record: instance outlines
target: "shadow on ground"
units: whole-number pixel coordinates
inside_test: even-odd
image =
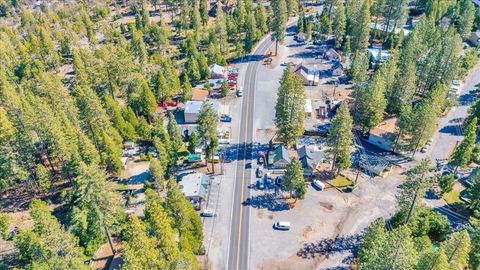
[[[339,236],[333,239],[323,239],[316,242],[305,243],[303,248],[297,252],[297,256],[298,256],[304,259],[313,259],[318,256],[325,256],[328,258],[330,255],[344,253],[351,253],[341,262],[345,264],[350,264],[358,252],[358,249],[362,240],[362,234],[357,234],[355,235],[343,236]]]
[[[289,205],[283,198],[279,198],[275,193],[266,193],[264,194],[258,195],[247,199],[244,203],[245,205],[249,205],[254,208],[265,209],[267,209],[271,211],[283,211],[291,209]]]

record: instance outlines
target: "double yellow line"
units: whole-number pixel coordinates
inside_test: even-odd
[[[240,259],[241,239],[242,228],[243,218],[243,205],[244,197],[245,177],[246,169],[245,167],[246,163],[244,161],[244,167],[243,169],[242,176],[241,186],[240,203],[240,213],[239,226],[237,240],[237,244],[236,269],[238,270],[239,268]],[[247,108],[245,116],[245,128],[244,133],[245,137],[244,154],[244,160],[245,161],[246,160],[247,144],[248,134],[247,134],[249,119],[249,100],[245,98],[244,98],[242,102],[247,102],[246,107],[247,105]],[[250,97],[251,92],[250,88],[244,97]],[[245,89],[246,89],[244,86],[244,90],[246,93]],[[244,85],[246,84],[245,82]]]

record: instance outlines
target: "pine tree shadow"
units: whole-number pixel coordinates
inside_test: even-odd
[[[359,247],[361,243],[363,235],[361,234],[354,234],[356,235],[341,236],[331,239],[326,238],[315,242],[309,243],[305,243],[303,248],[297,252],[297,256],[298,256],[304,259],[313,259],[318,256],[327,256],[335,254],[346,253],[351,253],[348,257],[343,260],[343,263],[349,263],[357,255]]]

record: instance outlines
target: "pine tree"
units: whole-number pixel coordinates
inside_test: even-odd
[[[90,268],[84,263],[87,259],[78,245],[78,239],[70,233],[62,229],[61,225],[55,217],[51,213],[47,207],[46,203],[36,199],[30,205],[29,212],[34,222],[34,227],[32,231],[22,231],[14,238],[15,246],[19,249],[18,256],[19,260],[27,267],[33,269],[73,269],[86,270]]]
[[[104,163],[106,164],[108,173],[109,172],[118,175],[121,173],[122,167],[122,163],[120,159],[121,153],[118,146],[115,143],[110,136],[105,133],[103,135],[103,141],[104,145],[102,151],[104,154]]]
[[[400,187],[400,191],[398,195],[397,194],[397,199],[402,217],[403,217],[400,223],[404,224],[409,222],[414,210],[421,202],[424,196],[427,189],[431,187],[432,183],[431,178],[427,175],[430,167],[430,162],[428,159],[424,159],[417,165],[411,169],[407,171],[407,179],[405,183]]]
[[[306,192],[306,186],[305,181],[303,175],[303,171],[301,162],[297,159],[293,159],[287,167],[285,173],[283,185],[284,189],[290,192],[290,196],[294,195],[295,198],[303,200],[305,196]]]
[[[457,28],[458,33],[462,35],[463,37],[467,37],[470,33],[472,29],[474,23],[475,17],[475,7],[472,1],[464,0],[458,0],[457,3],[456,9],[458,13],[454,18],[456,28]]]
[[[268,32],[268,28],[267,21],[266,13],[264,5],[261,3],[257,5],[257,6],[255,9],[255,21],[257,25],[256,28],[260,31],[261,35],[262,35]]]
[[[305,100],[305,91],[302,80],[298,76],[293,73],[291,66],[288,66],[284,72],[280,82],[280,87],[277,96],[277,100],[275,108],[276,112],[275,117],[275,123],[278,130],[277,133],[280,141],[288,146],[294,144],[303,133],[304,128],[305,110],[304,112]]]
[[[346,102],[342,102],[341,106],[340,106],[332,120],[331,128],[327,137],[327,144],[329,147],[327,155],[331,157],[332,161],[332,171],[339,172],[350,167],[351,165],[351,160],[350,156],[352,151],[353,136],[352,129],[353,122]]]
[[[255,29],[256,25],[255,18],[253,13],[248,13],[245,22],[245,35],[244,46],[244,50],[246,53],[250,53],[252,51],[254,43],[257,38],[255,33],[256,33]]]
[[[150,161],[149,170],[153,183],[154,181],[155,186],[159,191],[164,190],[166,186],[166,182],[164,176],[164,170],[163,170],[161,162],[157,159],[156,160],[155,158]]]
[[[359,124],[365,129],[369,130],[377,126],[383,119],[384,113],[387,103],[385,96],[385,91],[386,85],[382,75],[379,74],[375,74],[367,88],[363,88],[357,89],[355,97],[356,97],[355,120]]]
[[[282,43],[284,41],[285,37],[286,25],[288,17],[287,11],[286,0],[272,0],[271,5],[272,13],[276,15],[271,19],[271,28],[272,32],[271,36],[272,40],[275,40],[275,56],[278,52],[278,43]]]
[[[465,138],[455,150],[451,158],[451,163],[456,166],[460,166],[462,167],[466,166],[471,162],[472,158],[473,150],[475,146],[477,130],[477,126],[478,122],[475,116],[469,123],[465,130]]]
[[[205,26],[208,22],[209,17],[208,12],[208,2],[206,1],[200,1],[200,15],[202,23]]]
[[[156,100],[161,103],[163,103],[171,98],[173,93],[172,93],[171,89],[168,84],[167,80],[164,75],[162,70],[159,70],[153,79],[152,85],[157,98]]]
[[[216,36],[218,40],[220,46],[219,46],[222,51],[222,53],[226,53],[227,47],[227,33],[225,16],[223,10],[217,1],[217,6],[218,4],[219,8],[217,8],[215,24],[215,28]],[[190,74],[192,77],[191,73]]]
[[[120,204],[121,200],[120,196],[115,190],[113,183],[107,181],[107,175],[95,166],[87,166],[82,164],[79,170],[79,174],[75,179],[76,188],[72,194],[71,207],[70,222],[72,226],[72,232],[80,238],[80,243],[86,250],[86,254],[92,255],[106,239],[106,233],[105,228],[108,227],[116,226],[117,222],[121,219],[123,210]]]
[[[196,153],[195,152],[195,149],[199,142],[197,132],[193,131],[192,131],[189,137],[188,144],[188,151],[192,154]]]
[[[137,216],[133,215],[124,232],[125,236],[123,258],[124,262],[123,267],[127,269],[166,269],[167,262],[163,257],[157,245],[157,240],[147,234],[145,225]]]
[[[178,160],[178,154],[183,146],[183,139],[180,133],[180,130],[178,126],[174,115],[171,113],[169,117],[169,122],[168,120],[167,128],[168,134],[170,138],[170,145],[171,143],[169,158],[170,156],[170,164],[173,169],[176,165]]]
[[[170,181],[169,187],[164,205],[165,208],[173,220],[172,226],[178,230],[180,234],[180,238],[185,237],[192,251],[197,255],[203,248],[203,230],[200,218],[189,201],[184,196],[177,184]],[[183,246],[181,249],[186,250]]]
[[[296,15],[298,11],[298,1],[296,0],[286,0],[287,13],[289,17],[292,16]]]
[[[336,7],[336,9],[334,15],[332,26],[332,30],[335,37],[335,46],[336,48],[340,48],[344,40],[344,39],[346,32],[346,22],[345,9],[343,3],[339,3]]]
[[[146,195],[145,212],[144,210],[146,228],[150,235],[156,238],[156,245],[160,252],[162,259],[165,260],[168,267],[167,269],[175,269],[178,267],[180,256],[180,251],[176,242],[176,234],[172,227],[171,228],[172,221],[165,210],[157,193],[150,189],[147,189],[145,193]]]
[[[449,241],[445,242],[443,246],[448,259],[448,263],[450,264],[451,269],[459,269],[457,270],[464,269],[468,266],[468,257],[470,249],[471,240],[467,231],[464,230],[459,232],[454,233]]]
[[[368,47],[369,43],[370,31],[370,1],[363,1],[363,3],[357,18],[356,17],[356,22],[353,26],[354,30],[353,29],[352,42],[352,51],[354,52],[361,51],[365,51]]]
[[[368,77],[368,72],[369,62],[368,58],[367,53],[366,51],[357,51],[354,56],[351,67],[349,71],[349,74],[354,84],[354,87],[358,88],[356,87],[362,88],[366,84]]]
[[[211,144],[215,139],[218,148],[218,141],[217,130],[219,122],[218,116],[210,102],[204,101],[200,109],[197,123],[199,124],[197,129],[199,137],[201,141],[204,146],[205,150],[209,150],[211,155],[208,156],[213,155],[216,150],[215,143]],[[214,167],[212,158],[212,168]]]
[[[183,73],[183,80],[182,78],[183,83],[182,100],[185,103],[190,100],[191,100],[192,96],[192,86],[190,82],[190,80],[187,74],[185,73]]]

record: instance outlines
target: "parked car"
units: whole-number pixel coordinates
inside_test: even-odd
[[[281,176],[277,176],[275,179],[275,184],[278,185],[282,185],[283,181],[284,180],[283,175],[279,175]]]
[[[225,133],[224,137],[226,138],[224,139],[230,139],[230,132],[228,129]]]
[[[258,167],[256,171],[256,174],[258,178],[264,177],[263,176],[263,168],[259,167]]]
[[[290,222],[284,221],[279,221],[274,224],[274,228],[278,230],[289,230],[291,226]]]
[[[210,209],[205,209],[201,214],[201,216],[206,217],[212,217],[216,216],[216,212],[215,214],[214,210]]]
[[[263,179],[259,178],[258,178],[256,182],[256,184],[257,188],[261,190],[265,189],[265,185]]]
[[[232,116],[227,114],[222,114],[220,120],[223,122],[231,122],[232,120]]]
[[[319,189],[320,190],[326,189],[325,188],[325,184],[323,183],[319,180],[313,180],[312,185],[313,186]]]
[[[266,183],[268,184],[272,184],[273,183],[273,179],[271,175],[271,173],[266,173],[264,178]]]

